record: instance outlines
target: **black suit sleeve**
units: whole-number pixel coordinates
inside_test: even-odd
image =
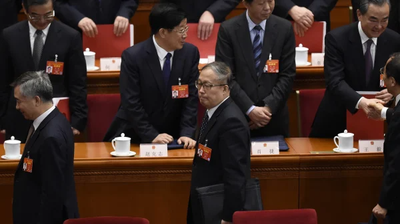
[[[386,120],[388,124],[390,123],[394,110],[393,108],[388,108],[388,110],[386,112]]]
[[[295,48],[296,46],[294,34],[292,26],[288,26],[286,32],[286,38],[284,42],[285,43],[281,51],[281,56],[279,59],[279,73],[278,78],[271,92],[268,96],[263,99],[264,104],[271,109],[272,114],[275,114],[279,109],[284,107],[291,92],[294,80],[296,74],[295,55]]]
[[[223,21],[228,14],[240,3],[240,0],[216,0],[213,4],[208,7],[207,10],[208,11],[214,16],[214,19],[216,22]]]
[[[72,127],[81,131],[85,128],[87,120],[87,115],[88,111],[87,104],[87,85],[86,87],[87,77],[86,62],[83,54],[82,41],[80,36],[77,31],[70,47],[70,50],[68,58],[65,64],[67,66],[65,69],[68,88],[69,94],[69,104],[71,115],[71,125]]]
[[[129,20],[130,20],[136,11],[138,7],[138,4],[139,0],[122,0],[121,3],[120,8],[117,14],[117,16],[121,16],[126,18]]]
[[[314,14],[314,18],[322,18],[327,16],[325,15],[329,15],[330,11],[335,7],[337,0],[315,0],[307,7]],[[292,0],[278,0],[280,1],[276,1],[276,11],[274,14],[278,15],[282,17],[287,17],[290,10],[290,9],[296,5]]]
[[[122,54],[122,59],[120,77],[120,84],[121,102],[122,106],[127,112],[129,122],[132,127],[139,136],[142,142],[152,142],[153,139],[156,138],[159,133],[152,124],[150,124],[149,118],[142,104],[141,88],[140,83],[140,73],[139,69],[138,60],[126,50]]]
[[[56,16],[63,22],[70,25],[72,24],[73,26],[78,27],[79,20],[80,21],[86,16],[80,12],[69,3],[69,0],[55,0],[54,5],[55,10],[56,12]]]
[[[190,57],[192,59],[191,64],[192,64],[190,78],[188,82],[189,90],[189,95],[188,99],[186,99],[182,108],[181,114],[180,129],[180,136],[184,136],[192,138],[194,137],[193,134],[195,130],[196,122],[196,118],[198,107],[198,93],[194,83],[198,79],[199,75],[199,71],[198,66],[200,55],[199,57],[199,52],[197,48],[195,48],[194,55]]]
[[[231,91],[231,95],[235,102],[245,114],[251,106],[255,104],[249,97],[236,81],[235,58],[233,50],[233,46],[232,37],[229,33],[227,27],[226,29],[223,23],[220,27],[217,40],[216,47],[216,61],[221,61],[227,64],[231,68],[232,72]]]
[[[7,122],[7,118],[6,116],[9,99],[12,88],[10,85],[13,81],[14,78],[12,74],[13,74],[13,70],[11,61],[9,48],[6,42],[7,38],[3,30],[2,39],[0,42],[0,52],[1,56],[0,57],[2,60],[0,63],[0,119],[0,130],[4,129],[5,127],[5,122]]]
[[[361,97],[358,93],[351,88],[345,80],[346,75],[344,69],[345,69],[344,56],[344,49],[342,49],[335,37],[329,33],[325,36],[325,44],[326,42],[325,50],[324,71],[327,89],[334,94],[336,99],[340,99],[348,110],[352,113],[357,112],[356,105]]]
[[[65,181],[65,172],[67,164],[67,147],[65,143],[53,137],[44,140],[43,144],[40,148],[40,167],[35,167],[35,160],[33,163],[33,172],[37,171],[40,172],[41,182],[42,186],[41,187],[40,197],[41,203],[40,202],[39,224],[50,224],[62,222],[63,212],[64,207],[63,202],[65,199],[66,186]]]
[[[233,212],[243,210],[245,199],[245,189],[247,176],[246,172],[249,168],[247,165],[249,160],[250,152],[248,139],[249,131],[243,123],[237,117],[232,117],[232,118],[225,120],[220,131],[221,134],[218,147],[221,151],[221,155],[223,169],[224,199],[222,215],[222,219],[229,222],[232,222]]]

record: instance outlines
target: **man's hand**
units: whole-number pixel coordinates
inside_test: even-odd
[[[251,120],[249,123],[250,127],[252,130],[258,128],[263,127],[267,125],[271,119],[272,114],[271,113],[269,108],[267,107],[260,107],[256,106],[249,114],[249,116]]]
[[[308,9],[304,7],[294,6],[289,11],[289,15],[292,17],[295,22],[299,24],[302,28],[306,30],[311,27],[314,21],[314,16],[312,12]]]
[[[373,208],[372,212],[376,218],[380,218],[384,219],[385,218],[387,213],[387,209],[383,208],[378,204]]]
[[[187,137],[184,136],[180,137],[177,141],[178,144],[184,144],[184,149],[191,149],[195,147],[196,143],[196,141],[192,140],[194,139]]]
[[[93,20],[87,17],[85,17],[79,21],[78,26],[84,33],[86,35],[89,37],[93,38],[94,37],[98,34],[97,26],[96,25],[93,21]]]
[[[384,104],[385,103],[381,100],[377,99],[367,99],[363,97],[362,98],[359,104],[358,108],[363,110],[365,113],[366,114],[368,115],[370,111],[370,107],[369,109],[368,105],[372,105],[376,103]]]
[[[232,222],[228,222],[223,220],[221,220],[221,224],[232,224]]]
[[[72,127],[71,128],[73,132],[73,135],[80,135],[80,131]]]
[[[121,16],[117,16],[114,22],[114,33],[116,36],[120,36],[124,33],[125,33],[127,29],[129,24],[129,20],[126,18]]]
[[[295,22],[293,26],[294,28],[295,34],[299,36],[299,37],[303,37],[305,33],[307,30],[308,29],[304,29],[303,26],[302,27],[299,23]]]
[[[158,136],[154,139],[153,139],[152,143],[168,144],[169,143],[173,141],[173,137],[171,135],[164,133],[160,133],[162,134],[158,134]]]
[[[1,135],[2,134],[6,134],[6,130],[4,129],[2,130],[0,130]]]
[[[375,98],[378,99],[382,100],[384,103],[382,104],[387,104],[393,97],[393,95],[388,92],[387,89],[384,89],[382,90],[375,95]]]
[[[204,40],[208,39],[211,35],[212,31],[213,31],[214,19],[213,15],[208,11],[205,11],[202,15],[199,20],[198,27],[198,38],[202,40]]]
[[[376,120],[382,120],[381,114],[382,108],[383,110],[383,105],[379,103],[371,102],[368,105],[369,111],[371,111],[367,114],[368,118]]]

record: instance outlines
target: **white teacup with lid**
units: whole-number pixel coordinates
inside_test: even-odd
[[[350,133],[346,130],[345,129],[343,133],[339,133],[337,137],[336,135],[333,140],[334,140],[335,145],[337,146],[339,151],[344,152],[351,152],[353,149],[353,142],[354,134],[352,133]],[[336,140],[338,140],[338,144],[337,142]]]
[[[298,66],[307,65],[308,61],[308,50],[310,50],[306,47],[302,47],[304,46],[300,43],[298,47],[296,47],[295,60],[296,66]]]
[[[11,139],[9,140],[4,141],[5,157],[7,159],[19,159],[20,157],[20,146],[21,142],[20,140],[16,140],[14,136],[11,136]]]
[[[84,52],[85,62],[86,60],[86,66],[88,70],[93,70],[95,67],[95,55],[96,53],[92,51],[91,52],[89,48],[86,48]]]
[[[125,137],[125,134],[123,133],[122,132],[120,137],[118,137],[114,138],[111,143],[115,151],[116,155],[129,155],[130,151],[130,144],[131,138],[129,137]]]

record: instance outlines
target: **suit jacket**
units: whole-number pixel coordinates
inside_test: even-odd
[[[1,1],[0,2],[0,32],[4,29],[11,25],[18,22],[18,14],[22,6],[21,5],[22,1],[20,0],[3,0]]]
[[[385,136],[384,149],[384,169],[383,182],[380,195],[379,204],[380,206],[389,210],[394,210],[398,213],[400,210],[400,190],[400,143],[399,145],[400,137],[400,108],[399,104],[393,109],[389,109],[387,112],[387,118],[388,128]]]
[[[46,70],[46,65],[47,61],[54,61],[57,53],[59,62],[64,62],[64,68],[63,75],[49,75],[53,86],[53,91],[54,97],[63,97],[67,96],[70,98],[69,103],[71,118],[71,126],[81,131],[85,128],[87,117],[87,108],[86,97],[87,93],[86,86],[87,73],[85,60],[83,55],[82,42],[79,32],[57,21],[53,21],[48,32],[39,63],[38,70]],[[22,114],[15,109],[15,101],[13,91],[10,85],[17,77],[26,72],[36,70],[32,57],[29,33],[28,21],[22,21],[4,30],[3,34],[5,41],[5,46],[0,50],[6,58],[6,66],[1,68],[0,79],[0,108],[2,108],[0,115],[2,119],[1,126],[6,129],[7,138],[12,135],[24,142],[29,129],[29,122],[23,118]]]
[[[286,18],[287,17],[291,19],[291,18],[288,14],[289,10],[296,5],[301,7],[305,7],[309,9],[314,15],[314,21],[326,21],[327,23],[327,29],[329,32],[330,28],[330,14],[331,10],[336,6],[337,0],[277,0],[276,3],[275,10],[274,8],[273,14],[277,15],[281,17]]]
[[[121,16],[127,18],[129,21],[134,14],[138,6],[138,0],[71,0],[56,0],[54,6],[56,13],[57,18],[61,21],[70,26],[76,29],[79,29],[78,26],[79,21],[85,17],[89,17],[97,24],[114,24],[115,16]]]
[[[73,168],[74,166],[74,138],[69,124],[64,115],[55,108],[42,122],[35,131],[26,145],[14,177],[13,214],[14,224],[62,224],[66,219],[79,217],[75,187]],[[33,160],[32,174],[23,170],[24,158],[28,157]]]
[[[213,16],[216,23],[220,23],[225,20],[225,18],[240,2],[240,0],[161,0],[161,2],[167,2],[174,3],[182,8],[185,12],[187,16],[187,23],[198,23],[201,16],[205,11],[209,11]]]
[[[197,195],[196,188],[217,184],[224,183],[224,203],[222,215],[222,219],[226,221],[232,222],[232,217],[234,212],[243,210],[245,199],[245,190],[246,182],[250,177],[250,152],[251,148],[250,141],[250,134],[247,122],[241,111],[231,98],[229,98],[220,105],[210,119],[202,135],[197,142],[196,149],[198,149],[198,143],[205,144],[207,139],[207,147],[212,148],[211,159],[207,161],[195,154],[193,162],[189,208],[188,211],[188,223],[194,223],[198,224],[202,223],[202,217],[200,213],[200,206]]]
[[[255,131],[252,131],[252,137],[264,135],[281,135],[288,136],[289,132],[289,120],[288,109],[286,103],[291,92],[296,70],[295,63],[295,40],[292,26],[288,21],[273,15],[267,20],[264,38],[259,71],[260,76],[257,76],[255,66],[252,42],[245,13],[240,15],[222,23],[219,32],[216,47],[216,60],[224,62],[230,66],[233,74],[233,80],[231,88],[231,97],[245,114],[252,105],[261,106],[267,105],[272,111],[272,119],[268,125]],[[264,66],[271,52],[273,59],[279,60],[279,73],[263,73]]]
[[[374,67],[370,79],[367,84],[365,73],[365,63],[361,40],[358,30],[358,22],[335,29],[326,35],[325,42],[326,46],[325,50],[324,73],[325,73],[326,89],[325,94],[322,100],[315,117],[310,137],[333,137],[344,130],[346,127],[346,109],[353,114],[357,112],[356,105],[361,97],[356,91],[380,91],[380,68],[385,66],[387,60],[392,53],[400,51],[400,35],[389,29],[385,30],[378,39],[376,49]]]
[[[196,125],[196,117],[198,101],[197,98],[197,90],[194,84],[199,75],[198,67],[199,59],[199,51],[194,45],[187,43],[184,44],[183,48],[175,51],[172,60],[172,67],[168,85],[165,84],[157,52],[152,37],[145,41],[135,45],[125,50],[122,55],[122,60],[120,78],[121,105],[105,137],[106,142],[112,140],[115,136],[119,136],[123,132],[128,136],[132,138],[132,142],[138,143],[143,142],[150,142],[161,133],[167,133],[178,139],[181,135],[193,138]],[[185,99],[172,99],[171,85],[178,85],[178,78],[182,79],[180,84],[189,86],[189,97]]]

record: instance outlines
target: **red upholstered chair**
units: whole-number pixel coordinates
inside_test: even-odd
[[[299,131],[299,137],[308,137],[311,131],[311,127],[315,116],[319,106],[325,93],[325,89],[305,89],[301,90],[296,90],[297,98],[298,123]]]
[[[310,29],[306,31],[304,36],[302,37],[295,35],[296,45],[297,46],[299,46],[300,42],[304,47],[310,48],[309,49],[308,53],[323,53],[325,48],[326,23],[325,21],[315,21]]]
[[[64,224],[149,224],[148,220],[144,218],[130,217],[114,217],[110,216],[112,217],[93,217],[87,218],[69,219],[65,221],[64,220]]]
[[[208,58],[209,55],[215,55],[215,50],[217,39],[219,29],[220,25],[219,23],[215,23],[213,27],[213,30],[211,36],[206,40],[202,40],[198,38],[197,33],[198,24],[196,23],[188,23],[189,31],[188,29],[187,37],[185,41],[194,45],[199,49],[200,54],[200,58]]]
[[[233,218],[233,224],[317,224],[317,215],[315,209],[295,209],[291,210],[274,210],[252,211],[239,211],[234,213]]]
[[[88,120],[87,124],[88,142],[101,142],[103,139],[107,131],[110,126],[112,121],[118,110],[120,103],[120,94],[89,94],[87,98],[88,108]]]

